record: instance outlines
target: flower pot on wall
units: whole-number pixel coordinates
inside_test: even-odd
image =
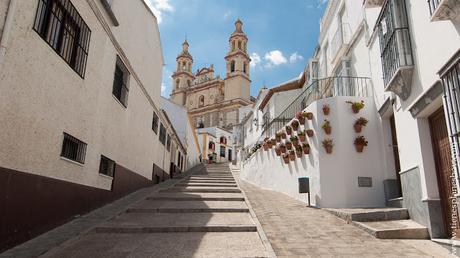
[[[307,112],[306,114],[305,112],[305,116],[308,120],[312,120],[313,118],[313,113],[311,112]]]
[[[330,135],[331,134],[332,128],[330,127],[327,127],[323,128],[325,132],[325,134]]]
[[[263,146],[264,151],[267,151],[268,149],[268,144],[266,143],[264,143]]]
[[[301,158],[303,156],[303,152],[301,151],[296,151],[296,154],[297,158]]]
[[[361,133],[363,125],[359,124],[355,124],[354,127],[355,132],[357,133]]]
[[[294,120],[291,124],[292,129],[295,131],[297,131],[299,128],[299,121],[298,120]]]
[[[355,145],[356,150],[358,153],[362,153],[364,149],[364,145]]]
[[[310,154],[310,147],[305,147],[304,145],[303,150],[304,154],[306,155]]]
[[[330,109],[329,105],[325,104],[324,106],[323,104],[323,114],[325,115],[329,115],[330,111]]]
[[[272,148],[273,145],[272,145],[271,141],[267,141],[266,144],[268,147],[268,149]]]
[[[299,134],[298,136],[300,141],[303,142],[306,140],[306,135],[304,134]]]
[[[275,148],[276,155],[279,156],[280,156],[282,152],[280,147],[276,147],[278,148]]]
[[[292,143],[290,142],[286,142],[285,145],[288,150],[291,150],[292,148]]]
[[[284,154],[283,157],[283,161],[286,163],[284,164],[289,164],[290,159],[288,154]]]
[[[287,135],[291,135],[292,133],[292,129],[289,125],[287,128],[286,126],[286,131]]]
[[[286,147],[287,146],[283,145],[279,147],[281,151],[281,153],[286,153]]]
[[[325,147],[326,153],[331,154],[333,149],[333,146],[327,146]]]
[[[281,142],[281,134],[277,135],[275,137],[276,142],[279,142],[277,143]]]
[[[308,129],[307,131],[306,129],[306,135],[307,133],[308,137],[313,137],[314,135],[314,131],[312,129]]]
[[[296,157],[295,153],[292,149],[289,153],[289,158],[291,161],[295,161]]]

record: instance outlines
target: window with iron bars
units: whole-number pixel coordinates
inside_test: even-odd
[[[159,139],[162,144],[165,145],[166,139],[166,129],[163,124],[160,123],[160,130]]]
[[[61,156],[70,160],[76,161],[77,162],[83,164],[85,163],[85,159],[87,144],[72,136],[66,133],[64,133],[63,143],[62,145]]]
[[[115,166],[115,162],[112,160],[102,155],[101,156],[100,165],[99,169],[99,173],[107,176],[112,177],[114,176]]]
[[[40,36],[44,40],[51,46],[58,55],[64,59],[67,64],[78,74],[84,79],[89,48],[91,34],[90,30],[79,14],[77,10],[69,0],[38,0],[38,6],[33,28]]]
[[[400,68],[406,66],[413,66],[413,59],[407,15],[405,0],[387,0],[381,12],[377,22],[379,39],[381,54],[381,58],[385,87],[389,83],[398,70]]]
[[[127,107],[129,88],[129,73],[126,67],[118,56],[117,57],[117,58],[114,76],[113,89],[112,93],[122,104],[125,107]]]

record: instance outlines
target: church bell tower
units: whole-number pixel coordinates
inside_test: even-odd
[[[186,39],[182,45],[182,52],[177,56],[176,61],[176,70],[172,76],[172,85],[173,89],[171,95],[171,100],[175,103],[179,105],[186,106],[187,96],[186,92],[191,86],[194,79],[194,76],[192,72],[193,58],[189,52],[189,44]]]

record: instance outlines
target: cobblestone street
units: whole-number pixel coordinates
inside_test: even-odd
[[[429,240],[384,240],[375,238],[354,226],[347,223],[324,210],[306,207],[305,204],[283,194],[261,189],[241,180],[240,185],[250,202],[275,252],[278,257],[452,257],[447,250]]]

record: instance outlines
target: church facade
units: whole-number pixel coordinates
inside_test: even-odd
[[[214,66],[204,67],[199,69],[194,73],[192,72],[193,66],[193,58],[189,51],[189,44],[186,40],[182,45],[182,52],[177,56],[176,60],[177,64],[176,69],[172,76],[172,87],[171,100],[175,103],[186,107],[192,118],[194,125],[198,128],[217,126],[226,129],[230,129],[239,122],[239,108],[243,106],[252,105],[253,101],[250,95],[250,64],[251,60],[247,52],[247,45],[248,39],[242,28],[243,24],[239,19],[235,23],[235,30],[231,35],[229,39],[229,51],[225,57],[226,65],[226,74],[224,79],[214,73]]]

